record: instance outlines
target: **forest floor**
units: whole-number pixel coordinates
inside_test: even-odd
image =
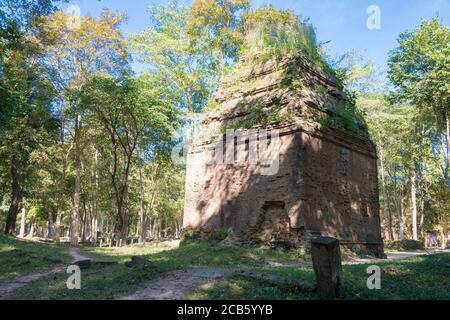
[[[56,274],[65,270],[68,258],[64,249],[48,245],[45,245],[46,253],[44,256],[42,252],[43,247],[30,242],[14,240],[6,237],[0,237],[0,261],[3,268],[0,274],[0,300],[7,299],[11,293],[20,288],[25,287],[35,281]],[[83,256],[78,253],[78,249],[74,248],[70,248],[68,253],[71,264],[90,259]],[[47,269],[52,266],[52,269],[42,272],[33,272],[34,270]],[[17,277],[13,277],[22,272],[27,274]]]
[[[317,299],[316,293],[313,289],[314,274],[309,256],[296,251],[289,251],[230,247],[208,242],[192,242],[177,247],[177,243],[155,243],[145,246],[133,246],[117,248],[61,248],[40,244],[31,244],[0,236],[0,264],[7,266],[0,271],[0,296],[5,285],[12,282],[24,284],[8,291],[7,299],[212,299]],[[439,254],[429,254],[422,252],[389,253],[387,260],[353,258],[344,262],[345,299],[450,299],[450,254],[448,250]],[[66,283],[68,275],[65,268],[57,268],[77,260],[83,260],[92,259],[92,265],[81,272],[81,290],[67,290]],[[382,271],[382,290],[368,290],[366,285],[367,277],[367,267],[373,264],[380,266]],[[140,256],[146,263],[134,265],[128,264],[132,256]],[[23,266],[23,259],[33,261]],[[30,278],[26,281],[20,281],[24,275]],[[23,253],[16,257],[18,249]]]

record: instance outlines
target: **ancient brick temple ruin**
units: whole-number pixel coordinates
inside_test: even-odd
[[[193,145],[187,156],[187,166],[184,226],[207,238],[219,230],[228,231],[230,236],[244,244],[251,243],[287,247],[309,246],[311,238],[320,235],[332,236],[339,239],[343,245],[379,256],[383,255],[379,210],[379,197],[377,179],[376,147],[368,137],[362,120],[356,116],[350,119],[350,126],[345,112],[351,104],[332,75],[313,65],[299,54],[257,64],[243,59],[237,65],[234,72],[221,81],[215,97],[215,105],[201,124],[204,132],[219,127],[224,141],[226,129],[235,128],[275,131],[279,132],[279,168],[274,175],[261,174],[264,164],[238,160],[237,152],[233,152],[234,163],[218,163],[210,160],[217,156],[216,141],[211,133]],[[244,132],[243,138],[232,140],[236,149],[244,153],[243,159],[248,161],[251,137]],[[224,154],[230,145],[225,143]]]

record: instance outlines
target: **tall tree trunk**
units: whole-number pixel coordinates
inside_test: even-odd
[[[74,135],[75,151],[75,172],[76,170],[75,179],[75,185],[74,192],[72,213],[71,222],[71,235],[70,240],[72,245],[77,245],[79,240],[78,237],[79,220],[80,206],[81,180],[81,171],[80,138],[80,125],[81,119],[80,115],[77,115],[75,121],[75,131]]]
[[[60,246],[61,229],[61,225],[63,212],[64,200],[64,188],[61,188],[60,192],[59,193],[59,200],[56,219],[55,228],[55,243]],[[62,162],[63,160],[62,167],[61,186],[64,186],[65,184],[67,168],[67,156],[63,156]],[[60,137],[61,149],[63,152],[64,148],[65,139],[64,136],[64,120],[62,120],[62,122],[60,132]]]
[[[143,173],[142,166],[139,166],[139,170],[140,188],[140,219],[139,224],[140,222],[140,227],[139,242],[141,243],[145,243],[145,229],[146,225],[145,220],[144,196],[144,188]]]
[[[17,161],[14,155],[11,159],[10,167],[11,187],[11,202],[8,213],[6,223],[5,230],[5,234],[12,235],[14,234],[19,207],[22,200],[21,195],[18,172],[17,167]]]
[[[21,220],[19,236],[20,238],[24,238],[25,234],[25,226],[26,214],[26,210],[23,206],[21,212]]]
[[[128,221],[129,215],[128,208],[126,204],[127,189],[128,185],[128,180],[131,167],[132,158],[133,152],[131,151],[127,154],[125,170],[119,189],[118,203],[119,224],[120,236],[120,240],[121,238],[125,244],[128,236]]]
[[[53,236],[53,231],[52,233],[53,227],[53,220],[51,212],[49,212],[48,215],[48,238],[50,238],[50,240]]]
[[[91,237],[91,241],[92,243],[96,243],[98,239],[98,234],[97,236],[98,228],[98,219],[95,215],[92,219],[92,224]]]
[[[417,226],[417,212],[416,191],[416,174],[415,170],[414,170],[411,177],[411,192],[412,212],[412,228],[413,238],[414,240],[418,240]]]
[[[62,211],[61,207],[58,207],[57,212],[55,226],[55,243],[58,245],[60,245],[61,226],[62,212]]]
[[[441,242],[440,240],[441,249],[445,249],[446,247],[447,240],[443,227],[441,227],[439,231]]]
[[[82,227],[81,231],[82,237],[82,243],[85,243],[86,241],[86,227],[88,218],[87,211],[86,203],[84,200],[83,205],[84,212],[82,222]]]
[[[420,237],[423,242],[425,240],[424,229],[425,208],[425,201],[428,191],[428,187],[426,175],[424,175],[420,190],[421,190],[420,195],[420,214],[419,231]]]
[[[148,236],[151,238],[153,238],[153,231],[152,224],[152,220],[151,213],[150,215],[147,211],[147,229],[145,230],[149,230],[146,232],[148,232]]]
[[[447,182],[448,187],[450,188],[450,172],[449,174],[450,166],[450,127],[449,110],[448,103],[446,109],[445,113],[446,131],[446,141],[447,143],[446,154],[444,155],[445,159],[445,178]]]
[[[35,221],[34,217],[31,221],[30,226],[30,230],[28,236],[28,237],[33,238],[34,236],[34,227]]]
[[[388,228],[389,240],[394,240],[393,228],[392,223],[392,214],[390,206],[390,199],[387,194],[386,189],[385,174],[384,161],[383,150],[384,149],[380,148],[380,160],[381,172],[382,192],[385,211],[387,214]]]
[[[116,228],[119,238],[125,241],[127,240],[128,232],[128,211],[125,204],[124,199],[123,200],[124,194],[120,195],[117,201],[118,219],[118,223]]]
[[[402,210],[400,202],[402,200],[398,199],[395,201],[397,213],[397,217],[399,224],[399,238],[400,240],[404,240],[404,222]]]
[[[93,239],[95,243],[97,242],[98,238],[98,222],[99,218],[98,205],[98,201],[97,197],[99,188],[99,184],[98,165],[98,152],[97,148],[95,148],[94,157],[94,163],[95,179],[94,200],[94,210],[93,214],[94,218],[94,222]]]

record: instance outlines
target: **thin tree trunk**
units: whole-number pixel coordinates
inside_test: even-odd
[[[61,188],[59,195],[59,200],[56,219],[55,230],[55,244],[60,245],[61,230],[61,226],[63,211],[62,209],[64,205],[64,188]],[[67,168],[67,156],[63,156],[61,183],[60,181],[62,187],[65,184]],[[64,121],[62,121],[60,136],[61,148],[61,150],[64,150],[64,145],[65,141],[64,136]]]
[[[445,158],[445,178],[447,182],[448,187],[450,188],[450,177],[449,172],[450,168],[450,121],[449,116],[448,103],[445,111],[446,131],[446,139],[447,145]]]
[[[21,211],[21,220],[19,236],[20,238],[24,238],[25,234],[25,227],[26,213],[26,209],[23,207]]]
[[[98,238],[98,222],[99,218],[98,205],[98,201],[97,197],[99,188],[99,184],[98,165],[98,152],[97,148],[95,148],[94,157],[94,172],[95,178],[94,199],[94,204],[93,212],[94,222],[93,239],[95,243],[97,242]]]
[[[58,245],[60,245],[61,226],[62,213],[62,210],[59,206],[57,210],[57,211],[55,227],[55,243]]]
[[[148,216],[147,223],[147,228],[149,235],[150,238],[153,238],[152,220],[151,216],[148,212],[147,214],[147,218]]]
[[[414,170],[411,177],[411,192],[412,212],[412,228],[413,238],[414,240],[418,240],[417,226],[417,213],[416,192],[416,174],[415,170]]]
[[[84,213],[82,221],[82,231],[81,229],[82,237],[82,243],[85,243],[86,241],[86,229],[88,217],[87,212],[86,202],[83,202]]]
[[[380,159],[382,187],[383,200],[384,204],[385,211],[387,214],[388,228],[389,240],[394,240],[392,221],[392,214],[390,206],[390,198],[389,200],[386,190],[385,173],[384,162],[383,151],[384,150],[380,149]]]
[[[31,221],[29,235],[28,233],[28,237],[33,238],[34,236],[34,228],[35,220],[34,217]]]
[[[20,204],[22,200],[21,196],[17,166],[17,161],[14,155],[11,159],[10,167],[11,187],[11,202],[8,213],[6,223],[5,230],[5,234],[13,235],[15,231],[16,223],[18,213]]]
[[[140,229],[141,227],[139,238],[139,242],[141,243],[145,243],[145,226],[146,228],[145,222],[145,218],[144,197],[144,188],[143,173],[142,166],[139,166],[140,189]]]
[[[401,205],[399,199],[398,199],[395,201],[397,213],[397,217],[399,224],[399,238],[400,240],[404,240],[404,222]]]
[[[447,240],[443,229],[442,227],[439,231],[441,240],[441,249],[445,249],[446,248],[446,244]]]
[[[48,238],[50,238],[50,240],[53,236],[53,231],[52,233],[53,227],[53,222],[52,215],[49,211],[48,218]]]
[[[426,174],[423,179],[423,182],[421,188],[420,187],[421,191],[420,209],[421,215],[420,214],[419,230],[420,236],[423,242],[424,238],[425,240],[424,229],[425,209],[425,199],[428,192],[428,188]]]
[[[128,183],[129,174],[131,167],[132,156],[132,152],[128,152],[126,160],[125,172],[120,185],[119,190],[117,204],[119,219],[119,223],[118,227],[120,234],[120,238],[126,243],[128,235],[128,221],[129,215],[128,208],[126,204],[126,198]]]
[[[394,202],[396,207],[398,223],[399,223],[399,238],[400,240],[404,240],[404,222],[402,210],[402,206],[401,202],[402,202],[401,196],[401,192],[399,193],[398,191],[397,180],[395,172],[393,176],[390,172],[389,174],[394,182],[394,192],[396,197],[395,198]]]
[[[76,170],[75,179],[75,184],[73,202],[73,206],[71,222],[71,238],[70,240],[72,245],[77,245],[79,240],[78,237],[79,218],[80,208],[81,179],[81,166],[80,143],[80,122],[81,118],[80,115],[77,115],[75,121],[75,132],[74,136],[75,150],[75,172]]]

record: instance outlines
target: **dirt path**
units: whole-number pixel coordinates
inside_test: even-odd
[[[64,270],[64,267],[58,267],[49,271],[37,273],[33,273],[28,275],[22,276],[11,281],[0,283],[0,300],[7,300],[9,295],[16,290],[29,284],[44,277],[51,276],[49,275],[55,274]]]
[[[230,276],[238,270],[231,269],[207,268],[201,269],[187,269],[170,272],[153,281],[146,287],[139,290],[132,294],[118,298],[118,300],[174,300],[183,299],[184,295],[204,286],[212,284],[219,280],[226,278]],[[387,259],[356,259],[344,261],[344,265],[373,263],[397,260],[418,256],[450,252],[450,250],[438,250],[431,252],[393,252],[387,254]],[[303,262],[297,263],[279,263],[273,262],[266,267],[271,268],[277,268],[289,266],[303,266],[308,263]]]
[[[133,294],[119,298],[119,300],[175,300],[182,299],[185,294],[193,291],[202,286],[211,284],[232,274],[234,270],[229,269],[211,268],[206,269],[189,269],[170,272],[164,275],[160,278],[154,281],[147,287],[139,290]]]
[[[382,262],[398,260],[405,259],[413,257],[430,255],[442,253],[449,253],[450,251],[449,249],[435,249],[437,250],[428,251],[406,252],[389,252],[385,255],[387,255],[387,259],[374,259],[370,258],[364,259],[355,259],[343,261],[343,265],[365,264],[372,263],[378,263]]]
[[[79,254],[79,252],[78,248],[75,248],[73,247],[69,249],[69,254],[72,258],[73,259],[73,263],[76,263],[80,261],[92,260],[89,258]]]
[[[66,269],[66,266],[58,266],[49,271],[32,273],[9,281],[0,283],[0,300],[6,300],[14,291],[27,285],[42,278],[58,273]],[[91,260],[90,259],[79,254],[78,248],[69,248],[69,254],[72,258],[72,263],[76,264],[78,262],[82,261]]]

